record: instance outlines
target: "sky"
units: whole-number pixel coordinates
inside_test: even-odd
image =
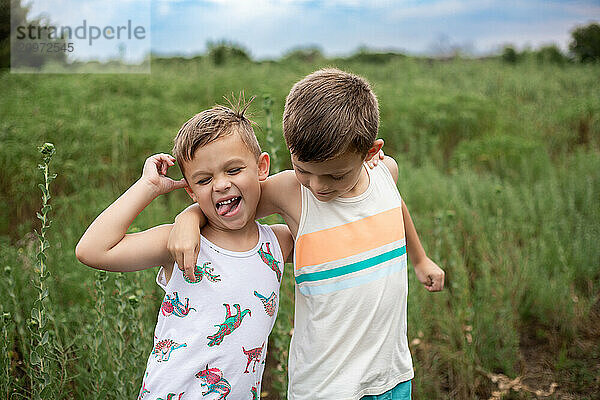
[[[372,1],[356,0],[132,0],[117,1],[106,0],[33,0],[32,15],[45,11],[52,22],[66,24],[80,24],[82,19],[100,26],[125,23],[130,18],[149,28],[147,40],[125,42],[120,48],[117,40],[98,42],[92,46],[81,44],[78,51],[82,58],[102,57],[120,51],[133,60],[150,49],[158,54],[191,56],[205,52],[207,41],[229,40],[246,48],[254,59],[277,58],[294,48],[305,46],[317,46],[328,56],[348,55],[365,46],[377,51],[398,51],[415,55],[442,53],[458,47],[473,55],[490,54],[509,44],[521,49],[528,47],[536,48],[553,43],[566,50],[570,41],[570,32],[577,26],[600,21],[600,0],[376,0]]]

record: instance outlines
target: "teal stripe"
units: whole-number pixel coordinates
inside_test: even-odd
[[[305,282],[312,282],[346,275],[358,271],[363,270],[400,256],[406,254],[406,246],[400,247],[365,260],[324,271],[303,274],[296,277],[295,279],[297,284]]]
[[[352,276],[339,281],[317,285],[318,286],[300,285],[298,287],[301,293],[306,296],[312,296],[326,294],[346,289],[360,286],[401,271],[406,267],[406,258],[402,258],[399,262],[393,262],[389,263],[383,268],[357,276]]]

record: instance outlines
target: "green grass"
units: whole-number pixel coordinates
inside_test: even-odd
[[[34,288],[36,240],[30,233],[40,225],[35,217],[41,206],[38,184],[42,182],[37,145],[52,141],[57,148],[50,170],[59,175],[52,184],[52,227],[47,232],[48,299],[46,304],[49,336],[46,352],[51,369],[50,398],[134,398],[139,390],[162,294],[154,280],[155,271],[103,275],[76,262],[74,246],[90,222],[140,175],[144,159],[155,152],[169,152],[177,130],[190,116],[241,90],[258,97],[252,108],[260,142],[267,148],[277,147],[281,169],[290,165],[280,133],[284,99],[294,82],[321,66],[333,65],[368,77],[379,97],[381,117],[380,136],[386,140],[384,150],[398,160],[400,168],[399,190],[408,206],[427,253],[446,271],[446,290],[437,294],[428,293],[410,272],[408,331],[415,367],[414,398],[487,398],[496,387],[483,373],[498,373],[526,379],[539,360],[531,357],[533,348],[544,354],[544,370],[553,378],[534,382],[545,391],[553,379],[560,385],[555,396],[591,397],[599,390],[598,333],[589,327],[600,324],[600,106],[600,67],[592,65],[549,66],[532,63],[505,65],[496,60],[433,62],[399,58],[378,65],[341,60],[312,64],[296,63],[252,63],[215,66],[204,60],[154,62],[151,75],[0,75],[0,202],[0,293],[0,351],[0,392],[3,399],[32,397],[31,336],[28,324],[38,291]],[[293,284],[289,265],[282,289],[280,315],[271,338],[266,388],[271,398],[285,398],[287,351],[293,320]],[[170,222],[190,201],[181,191],[157,199],[135,220],[133,230]],[[273,99],[273,131],[279,143],[266,143],[267,126],[261,100],[267,94]],[[530,398],[525,392],[512,392],[511,398]]]

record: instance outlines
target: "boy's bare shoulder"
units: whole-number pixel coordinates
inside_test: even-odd
[[[275,205],[278,209],[283,210],[286,204],[291,202],[300,200],[300,184],[296,178],[293,170],[285,170],[269,177],[262,183],[261,188],[263,194],[261,198],[261,202],[265,200],[269,203]]]
[[[395,182],[399,181],[398,180],[398,176],[399,172],[398,165],[394,158],[391,157],[386,155],[383,160],[383,162],[386,166],[390,172]]]
[[[300,218],[301,208],[301,186],[297,179],[293,170],[287,170],[278,173],[267,178],[266,180],[261,182],[261,198],[257,208],[256,215],[257,218],[262,218],[272,214],[278,214],[282,216],[286,223],[290,228],[293,234],[296,232]]]
[[[289,257],[293,249],[294,244],[294,240],[290,230],[288,226],[284,224],[276,224],[270,226],[277,238],[282,252],[283,254],[284,260],[288,260]]]
[[[296,178],[294,170],[285,170],[271,176],[266,180],[272,182],[277,185],[281,187],[291,188],[295,188],[299,189],[300,184]]]

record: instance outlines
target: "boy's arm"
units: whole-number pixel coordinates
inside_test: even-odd
[[[444,271],[434,262],[428,258],[421,244],[417,233],[405,203],[402,200],[402,211],[405,230],[407,251],[413,265],[418,280],[424,285],[426,289],[432,292],[441,291],[444,285]]]
[[[428,258],[422,246],[407,207],[402,199],[402,211],[405,230],[407,251],[415,270],[416,275],[419,281],[430,291],[442,291],[444,284],[444,271],[434,262]],[[395,160],[389,156],[385,156],[383,162],[389,170],[395,182],[398,180],[398,166]]]
[[[256,218],[262,218],[275,213],[281,214],[286,223],[294,233],[297,229],[301,204],[299,183],[296,178],[293,171],[283,171],[275,175],[268,177],[265,181],[261,181],[261,197],[256,212]],[[172,257],[188,278],[194,281],[194,268],[200,248],[200,230],[206,223],[206,218],[197,204],[193,204],[180,213],[175,220],[175,224],[169,237],[167,246]]]
[[[284,259],[284,263],[293,262],[293,256],[294,240],[288,226],[284,224],[275,224],[270,226],[275,234],[278,240]]]
[[[200,229],[206,224],[207,220],[199,205],[195,203],[188,207],[176,216],[174,224],[168,238],[167,247],[172,259],[177,263],[179,269],[183,271],[186,277],[194,283],[196,280],[194,272],[197,258],[200,250]]]
[[[284,170],[274,175],[270,176],[264,181],[261,182],[261,197],[256,209],[256,218],[260,219],[273,214],[280,214],[283,218],[293,234],[297,231],[301,210],[301,199],[300,184],[295,175],[294,170]]]
[[[170,225],[162,225],[140,233],[126,234],[128,228],[138,214],[155,198],[159,195],[185,186],[185,180],[175,181],[165,176],[168,167],[174,165],[174,158],[165,154],[159,154],[148,158],[145,163],[142,177],[136,182],[121,196],[97,217],[85,232],[76,247],[76,256],[83,263],[92,267],[112,271],[133,271],[160,265],[168,267],[172,260],[166,248],[166,244],[170,230]]]
[[[397,183],[398,179],[399,172],[398,171],[398,166],[395,160],[391,157],[386,155],[382,160],[390,172],[393,178],[395,183]]]

